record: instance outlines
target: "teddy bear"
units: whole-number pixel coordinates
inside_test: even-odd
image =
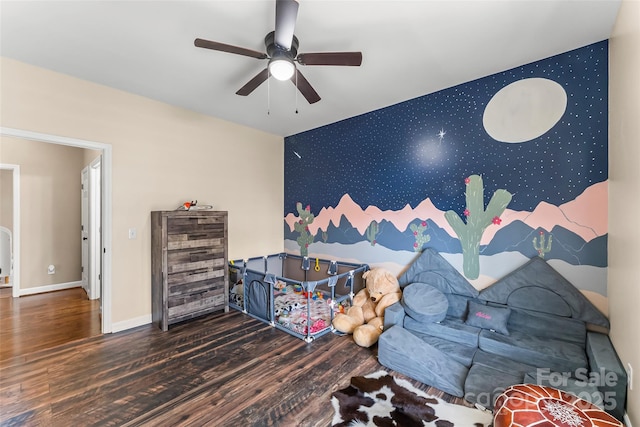
[[[397,278],[390,272],[383,268],[373,268],[363,273],[363,277],[366,286],[354,296],[351,307],[344,313],[337,313],[332,322],[334,329],[347,334],[353,334],[354,343],[362,347],[369,347],[376,343],[382,331],[384,322],[384,310],[389,306],[400,300],[402,293]]]

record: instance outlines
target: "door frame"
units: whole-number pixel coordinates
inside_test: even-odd
[[[79,139],[12,128],[0,127],[0,136],[12,137],[35,141],[102,151],[102,192],[101,196],[102,200],[102,284],[101,307],[102,333],[112,333],[112,154],[112,148],[111,144]],[[14,248],[19,246],[19,242],[15,243],[16,238],[14,232]],[[18,271],[19,264],[14,264],[14,269]],[[14,296],[16,296],[16,289],[14,288]]]
[[[5,170],[12,170],[12,190],[13,194],[12,219],[13,224],[12,228],[12,268],[11,272],[12,288],[12,297],[20,297],[20,165],[0,163],[0,169]]]

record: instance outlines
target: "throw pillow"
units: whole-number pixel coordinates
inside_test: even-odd
[[[406,313],[412,318],[421,322],[439,322],[445,319],[449,305],[447,298],[443,293],[429,284],[417,282],[408,285],[404,287],[401,301]]]
[[[469,309],[465,323],[468,325],[491,330],[505,335],[509,335],[509,332],[507,328],[507,322],[511,312],[510,308],[506,308],[485,305],[477,303],[473,301],[468,301]]]

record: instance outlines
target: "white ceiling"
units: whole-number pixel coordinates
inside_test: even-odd
[[[291,135],[384,107],[609,38],[621,0],[479,0],[413,1],[301,0],[295,34],[300,41],[299,52],[363,51],[362,67],[300,66],[300,70],[323,99],[310,106],[290,82],[268,81],[247,97],[235,95],[236,91],[266,66],[267,61],[194,47],[193,40],[198,37],[264,52],[264,36],[274,28],[275,4],[274,0],[180,1],[2,1],[0,5],[0,55],[31,64],[279,135]]]

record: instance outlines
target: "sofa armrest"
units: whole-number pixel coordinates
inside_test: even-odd
[[[404,308],[400,302],[396,302],[390,306],[385,309],[384,316],[384,330],[390,329],[393,325],[397,325],[403,327],[404,322],[405,314]]]
[[[608,335],[597,332],[587,332],[586,348],[591,374],[589,381],[596,381],[599,389],[603,396],[603,401],[604,409],[619,420],[623,419],[625,409],[627,385],[628,380],[626,372],[608,336]]]

